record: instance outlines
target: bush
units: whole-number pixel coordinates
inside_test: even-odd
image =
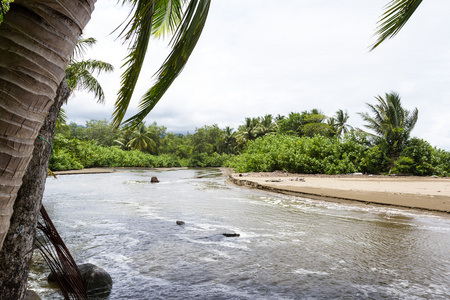
[[[422,176],[427,175],[433,175],[435,170],[433,166],[434,151],[430,144],[422,139],[412,138],[406,143],[406,147],[401,153],[399,158],[396,162],[392,171],[394,173],[399,173]]]
[[[380,160],[378,156],[381,156],[379,151],[368,151],[367,146],[360,144],[354,140],[350,139],[346,139],[342,141],[317,135],[313,138],[305,137],[297,137],[285,135],[269,135],[249,142],[247,150],[239,156],[233,157],[228,164],[238,172],[268,172],[279,170],[310,174],[320,173],[333,174],[339,174],[370,171],[374,173],[380,172],[377,166]]]

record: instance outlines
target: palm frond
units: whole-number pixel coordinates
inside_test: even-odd
[[[94,93],[95,98],[97,98],[98,103],[104,103],[105,96],[103,90],[101,86],[95,77],[87,70],[83,70],[79,73],[78,74],[77,89],[84,90]]]
[[[102,72],[110,72],[114,71],[114,67],[110,64],[102,61],[90,59],[88,60],[79,61],[75,62],[73,62],[68,66],[72,69],[81,70],[86,70],[92,73],[97,72],[95,73],[100,74]]]
[[[125,123],[132,124],[137,124],[142,121],[158,102],[173,82],[183,69],[198,41],[206,21],[211,1],[212,0],[191,0],[185,11],[182,21],[176,33],[171,42],[173,49],[157,73],[157,81],[149,91],[141,98],[139,106],[139,113],[125,121]],[[113,123],[118,127],[123,119],[131,97],[130,88],[123,84],[128,80],[123,80],[122,85],[123,92],[121,91],[118,99],[116,102],[116,108],[113,115]],[[137,78],[137,74],[129,73],[128,76]]]
[[[127,68],[121,77],[121,87],[118,93],[118,98],[115,104],[115,109],[113,113],[113,123],[118,127],[122,120],[128,107],[138,79],[146,54],[152,30],[153,21],[153,17],[155,10],[154,0],[134,0],[133,7],[135,12],[130,21],[121,34],[130,44],[129,53],[123,66],[128,66]]]
[[[56,129],[60,129],[67,125],[67,114],[64,108],[61,108],[58,114],[56,123],[55,128]]]
[[[86,52],[87,48],[89,48],[96,44],[97,40],[96,39],[91,37],[89,38],[82,38],[81,35],[75,47],[74,52],[72,56],[73,58],[80,57],[84,56]]]
[[[103,103],[105,98],[104,93],[100,84],[97,80],[92,74],[96,72],[99,74],[101,72],[110,72],[114,70],[114,68],[111,64],[96,60],[87,60],[78,62],[72,61],[66,69],[66,80],[70,89],[74,90],[77,89],[84,89],[89,92],[93,92],[99,103]]]
[[[41,221],[37,225],[39,236],[35,241],[35,246],[40,252],[42,256],[47,263],[51,271],[54,275],[64,297],[64,299],[88,299],[86,287],[83,282],[83,279],[75,261],[71,255],[70,252],[63,241],[43,206],[42,205],[40,211]]]
[[[182,18],[182,11],[183,5],[188,1],[184,0],[164,0],[159,2],[155,10],[154,21],[152,31],[152,35],[157,38],[163,38],[170,33],[175,32],[177,27],[180,23]]]
[[[422,0],[392,0],[386,7],[378,23],[377,29],[375,35],[379,37],[376,42],[372,46],[370,50],[373,50],[380,45],[384,41],[393,37],[400,31],[410,18],[422,2]]]

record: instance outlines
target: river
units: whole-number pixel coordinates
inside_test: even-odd
[[[48,178],[43,203],[77,263],[92,263],[108,271],[113,279],[113,290],[108,299],[384,299],[450,299],[450,215],[399,208],[329,202],[275,194],[240,188],[228,184],[218,169],[184,169],[163,171],[147,170],[124,171],[108,174],[68,175]],[[35,254],[28,284],[45,300],[62,298],[56,289],[46,283],[47,270],[41,257]],[[222,233],[239,233],[240,237],[224,237]],[[150,183],[151,176],[157,176],[160,183]],[[179,220],[186,222],[182,227],[175,223]]]

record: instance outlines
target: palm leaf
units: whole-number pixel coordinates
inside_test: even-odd
[[[135,12],[129,23],[121,34],[130,44],[129,53],[123,66],[128,66],[127,68],[121,77],[121,87],[118,93],[118,98],[115,104],[115,109],[113,113],[113,123],[118,127],[122,120],[128,107],[138,79],[146,54],[152,30],[153,20],[153,16],[155,11],[154,0],[141,0],[139,1],[134,1],[133,6]]]
[[[199,39],[206,21],[210,5],[211,0],[191,0],[185,11],[182,21],[176,33],[171,42],[173,49],[157,73],[157,81],[150,90],[141,98],[139,106],[139,112],[134,116],[124,122],[128,124],[137,124],[141,122],[158,102],[173,82],[183,69]],[[125,79],[122,83],[122,88],[116,103],[116,108],[113,115],[113,123],[118,127],[123,119],[131,97],[131,88],[123,84],[127,81]],[[129,76],[135,76],[137,80],[137,74],[129,72]]]
[[[80,36],[74,50],[72,57],[81,57],[85,55],[87,48],[91,47],[96,44],[97,40],[96,39],[91,37],[89,38],[83,38]]]
[[[378,21],[378,25],[377,30],[375,34],[378,38],[376,42],[372,46],[370,50],[374,49],[378,46],[384,41],[393,37],[400,31],[410,18],[422,2],[422,0],[392,0],[385,8],[380,20]]]
[[[164,37],[169,34],[176,31],[177,27],[180,23],[182,18],[182,9],[187,0],[164,0],[160,1],[160,5],[157,6],[155,10],[154,21],[152,31],[152,35],[157,38]]]
[[[103,103],[105,98],[104,93],[100,84],[97,79],[91,74],[97,72],[98,74],[103,71],[110,72],[114,70],[114,68],[111,64],[96,60],[86,60],[77,62],[73,60],[66,69],[66,80],[70,89],[74,90],[77,89],[81,90],[84,89],[89,92],[93,92],[99,103]]]

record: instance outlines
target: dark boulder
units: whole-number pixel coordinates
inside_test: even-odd
[[[155,176],[151,177],[151,178],[150,182],[153,183],[158,183],[159,181],[157,177]]]
[[[185,223],[184,221],[183,221],[176,221],[176,224],[181,226],[186,224]]]
[[[241,235],[237,233],[223,233],[222,235],[226,237],[238,237]]]
[[[78,265],[81,275],[89,297],[99,297],[101,298],[108,297],[111,292],[112,288],[112,279],[110,275],[103,269],[92,264],[88,263],[84,264]],[[48,282],[56,282],[56,277],[52,272],[48,277]]]
[[[78,266],[81,274],[89,296],[103,297],[107,297],[111,293],[112,287],[113,282],[111,276],[103,269],[92,264],[89,263]]]

